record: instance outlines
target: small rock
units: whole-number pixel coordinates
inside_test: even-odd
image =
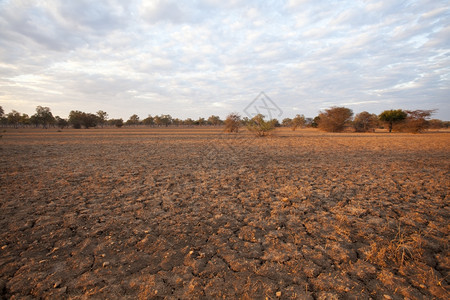
[[[104,262],[103,265],[103,267],[106,267],[110,265],[110,262]]]
[[[384,297],[386,299],[390,300],[393,298],[390,296],[385,294]]]
[[[62,280],[59,280],[55,282],[53,287],[55,288],[59,288],[62,282],[60,281]]]
[[[3,250],[7,248],[7,245],[5,245],[0,248]]]
[[[281,291],[277,291],[279,292],[276,292],[276,296],[279,297],[281,297],[282,294]]]

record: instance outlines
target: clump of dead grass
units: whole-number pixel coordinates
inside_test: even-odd
[[[371,243],[369,249],[365,251],[366,259],[370,262],[383,267],[393,266],[398,269],[404,267],[406,263],[420,262],[424,253],[424,249],[423,247],[424,241],[422,235],[419,233],[408,234],[399,227],[394,239],[388,241],[384,239],[380,239]]]

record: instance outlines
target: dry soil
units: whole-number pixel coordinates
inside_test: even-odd
[[[272,137],[255,138],[245,132],[235,135],[223,134],[220,129],[126,128],[122,129],[57,130],[5,129],[0,140],[0,299],[64,298],[71,299],[101,298],[116,299],[213,299],[217,298],[272,299],[449,299],[449,226],[450,133],[400,134],[377,133],[363,134],[350,133],[328,134],[313,130],[280,130]]]

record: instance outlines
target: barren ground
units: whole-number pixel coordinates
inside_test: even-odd
[[[242,298],[253,299],[449,299],[449,237],[450,133],[402,134],[373,133],[369,134],[326,134],[314,130],[282,131],[272,138],[253,138],[244,132],[236,136],[223,134],[218,129],[150,129],[30,130],[7,129],[0,140],[0,299],[69,298],[147,299],[151,298],[184,299]]]

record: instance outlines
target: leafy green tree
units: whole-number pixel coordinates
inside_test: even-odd
[[[382,112],[379,116],[379,120],[388,124],[389,128],[389,132],[392,132],[394,124],[399,123],[406,119],[407,115],[407,113],[400,109],[396,110],[387,110]]]
[[[305,117],[306,116],[297,114],[292,120],[291,127],[291,128],[294,132],[298,127],[303,127],[305,125],[306,121]]]
[[[241,118],[239,114],[235,113],[230,113],[227,117],[225,121],[224,120],[225,126],[225,132],[230,132],[230,133],[234,132],[238,133],[239,129],[241,125]]]
[[[250,120],[250,121],[247,125],[247,129],[252,132],[257,136],[261,137],[266,136],[273,130],[275,129],[275,124],[276,124],[273,120],[267,121],[264,120],[264,116],[262,114],[258,114]]]
[[[319,120],[318,125],[319,129],[330,132],[339,132],[343,131],[345,127],[351,120],[353,115],[353,111],[351,109],[343,107],[333,107],[328,109],[327,109],[319,114]]]
[[[355,131],[360,132],[367,132],[372,131],[376,127],[378,123],[378,119],[377,115],[373,114],[371,114],[367,111],[363,111],[355,116],[353,123],[353,125],[355,129]]]

